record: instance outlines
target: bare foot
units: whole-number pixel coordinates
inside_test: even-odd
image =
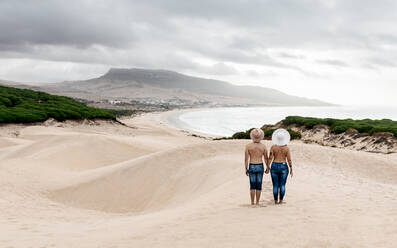
[[[281,201],[280,199],[279,204],[285,204],[285,203],[282,199]]]
[[[277,201],[275,201],[275,205],[278,205],[280,203]]]

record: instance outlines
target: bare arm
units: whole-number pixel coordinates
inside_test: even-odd
[[[274,158],[273,149],[273,147],[271,147],[268,159],[266,165],[267,165],[267,169],[270,170],[270,165]]]
[[[245,172],[248,176],[248,169],[249,155],[248,148],[246,145],[245,152],[244,160],[245,164]]]
[[[268,165],[267,167],[268,164],[268,155],[266,147],[264,147],[263,155],[265,164],[267,166],[266,172],[267,170],[266,174],[268,171]]]
[[[268,163],[268,155],[266,147],[265,148],[263,154],[265,164],[267,165]]]
[[[292,163],[290,149],[288,147],[287,154],[287,160],[290,170],[291,178],[293,175]]]

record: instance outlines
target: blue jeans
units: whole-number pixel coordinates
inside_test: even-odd
[[[262,182],[264,171],[264,167],[262,163],[260,164],[250,164],[249,167],[249,174],[250,186],[250,190],[261,190],[262,188]]]
[[[273,185],[273,190],[274,200],[277,201],[279,192],[280,192],[280,200],[283,200],[285,193],[285,186],[289,172],[288,165],[285,163],[272,162],[271,169],[270,171]]]

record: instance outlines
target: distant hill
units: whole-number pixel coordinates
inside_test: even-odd
[[[20,89],[12,87],[0,86],[0,123],[22,123],[39,122],[44,121],[50,118],[53,118],[59,121],[63,121],[69,119],[111,119],[115,120],[115,115],[112,114],[105,110],[89,107],[82,103],[74,100],[68,97],[51,95],[43,92],[26,89]]]
[[[299,106],[322,106],[333,105],[322,101],[289,95],[274,89],[255,86],[239,86],[226,82],[217,80],[195,77],[186,75],[176,72],[164,70],[134,69],[124,69],[112,68],[104,75],[98,78],[88,80],[69,82],[56,83],[46,85],[47,89],[56,93],[86,99],[115,98],[121,98],[139,100],[151,102],[178,102],[189,104],[193,106],[208,105],[222,105],[226,106],[239,105],[243,106],[264,105]]]
[[[189,76],[172,71],[160,70],[134,69],[116,69],[114,68],[109,70],[106,74],[99,78],[104,80],[133,81],[143,85],[149,85],[154,87],[158,87],[172,89],[182,89],[191,92],[202,94],[207,94],[232,97],[254,99],[262,102],[286,105],[327,105],[327,103],[315,100],[288,95],[284,93],[274,89],[255,86],[239,86],[231,84],[227,82],[216,80]]]

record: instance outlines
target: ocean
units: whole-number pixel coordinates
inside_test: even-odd
[[[367,118],[374,119],[388,119],[397,120],[397,107],[377,107],[340,106],[336,107],[234,107],[222,108],[200,109],[194,109],[181,112],[171,118],[170,122],[179,128],[193,131],[211,136],[230,136],[236,132],[243,131],[253,127],[260,127],[265,124],[275,124],[287,116],[294,115],[309,117],[332,118],[342,118],[363,119]]]

